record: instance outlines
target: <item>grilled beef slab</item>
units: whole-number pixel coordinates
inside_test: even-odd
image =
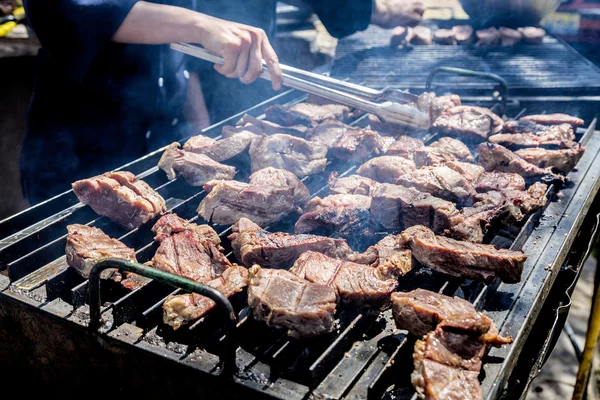
[[[472,43],[474,37],[473,34],[473,28],[468,25],[461,25],[459,26],[455,26],[451,29],[454,31],[456,40],[459,45]]]
[[[206,155],[213,160],[219,162],[233,158],[245,152],[249,147],[252,140],[258,136],[256,133],[245,130],[228,137],[220,140],[215,140],[202,135],[193,136],[183,145],[183,150],[194,153]]]
[[[131,172],[122,171],[108,173],[74,182],[72,188],[79,201],[91,207],[95,212],[108,218],[127,229],[134,229],[166,211],[166,205],[164,199],[146,183],[137,179]]]
[[[423,339],[416,342],[413,356],[415,369],[411,376],[412,383],[420,398],[426,399],[479,400],[483,398],[482,390],[479,384],[478,377],[482,364],[482,359],[489,344],[498,347],[510,343],[513,339],[499,336],[490,319],[479,313],[454,315],[438,324],[435,330],[427,334]]]
[[[464,143],[459,140],[449,137],[443,137],[438,140],[430,144],[428,147],[440,150],[441,151],[452,154],[459,161],[472,163],[474,159],[468,147]]]
[[[452,226],[458,224],[461,219],[460,213],[452,202],[437,198],[427,193],[420,192],[412,188],[408,188],[397,185],[380,184],[375,190],[372,196],[371,213],[373,219],[386,228],[393,229],[400,229],[414,225],[422,224],[430,227],[436,232],[441,233]]]
[[[203,154],[199,154],[179,149],[179,143],[175,142],[168,146],[159,161],[158,166],[166,172],[168,179],[172,180],[179,176],[183,177],[191,186],[201,186],[213,179],[232,179],[236,172],[234,167],[222,164]]]
[[[304,183],[298,179],[296,175],[287,170],[268,167],[255,172],[249,177],[249,183],[252,185],[258,185],[284,187],[292,188],[295,205],[303,209],[310,197],[310,193]]]
[[[398,277],[406,274],[401,268],[373,267],[332,258],[317,252],[307,251],[298,258],[290,270],[294,274],[313,283],[329,286],[334,289],[336,293],[343,302],[361,304],[378,303],[388,298],[398,285]]]
[[[367,129],[356,128],[348,127],[344,133],[334,144],[329,147],[329,154],[334,158],[341,160],[353,162],[363,162],[370,158],[373,154],[377,155],[383,153],[385,148],[387,147],[384,139],[377,132]]]
[[[483,143],[478,146],[479,157],[478,162],[488,171],[493,171],[513,173],[519,174],[523,177],[542,177],[546,176],[559,181],[564,181],[564,177],[552,173],[551,168],[541,168],[525,160],[505,147],[497,144],[489,143]]]
[[[374,246],[371,249],[377,253],[377,260],[371,265],[374,267],[379,267],[386,270],[399,271],[403,275],[407,274],[412,268],[412,254],[406,242],[402,239],[400,235],[388,235],[382,239]]]
[[[453,239],[441,236],[436,236],[432,230],[424,226],[417,225],[409,228],[402,232],[404,239],[409,243],[414,257],[422,264],[430,268],[449,275],[487,281],[493,281],[497,275],[504,282],[511,283],[518,282],[521,276],[523,265],[527,257],[521,252],[499,249],[492,245],[478,244]]]
[[[499,30],[501,37],[501,46],[513,46],[521,42],[523,37],[522,33],[517,30],[505,27],[500,27]]]
[[[505,133],[527,133],[542,134],[550,129],[553,126],[543,125],[529,121],[520,119],[522,120],[512,120],[504,122],[502,132]],[[572,133],[572,127],[570,127]]]
[[[250,153],[252,172],[268,167],[272,167],[285,169],[300,177],[321,173],[325,168],[327,162],[326,155],[328,150],[326,146],[320,143],[312,142],[296,137],[284,134],[277,134],[269,136],[263,135],[253,140],[250,147]]]
[[[241,218],[248,218],[261,226],[265,226],[277,221],[287,215],[295,209],[294,189],[292,187],[272,186],[257,184],[256,185],[230,180],[209,181],[204,187],[209,193],[200,203],[197,210],[198,214],[206,220],[218,224],[232,224]]]
[[[373,235],[374,231],[370,213],[371,199],[369,196],[344,194],[337,194],[328,196],[324,198],[315,197],[307,204],[307,210],[298,220],[295,225],[294,230],[295,234],[311,233],[329,235],[336,232],[341,238],[361,237]]]
[[[393,29],[392,29],[390,41],[390,46],[393,47],[397,47],[406,44],[406,39],[411,29],[413,28],[409,28],[401,26],[398,26]]]
[[[235,256],[243,265],[250,266],[257,264],[278,268],[289,268],[302,253],[312,250],[332,257],[364,264],[372,264],[376,259],[376,254],[367,253],[363,254],[354,252],[348,245],[345,240],[321,236],[304,234],[292,235],[282,232],[268,232],[246,218],[242,218],[232,226],[233,233],[229,236]]]
[[[201,318],[214,308],[216,304],[210,298],[194,293],[189,294],[175,295],[169,295],[163,304],[163,322],[177,330],[183,325]],[[248,269],[235,265],[228,268],[224,271],[222,276],[205,283],[218,290],[227,297],[230,297],[237,293],[241,292],[248,284]]]
[[[551,114],[530,115],[520,118],[521,121],[527,121],[543,125],[549,125],[570,124],[574,129],[584,124],[584,120],[567,114],[555,113]]]
[[[78,272],[83,277],[87,279],[91,270],[96,263],[106,258],[117,258],[137,262],[135,251],[116,239],[111,238],[98,228],[77,224],[72,224],[67,226],[68,234],[66,238],[66,246],[65,251],[67,264]],[[101,278],[110,278],[116,271],[116,269],[106,269],[101,274]]]
[[[439,29],[434,32],[433,37],[434,42],[438,44],[447,45],[455,45],[457,44],[455,31],[448,29]]]
[[[544,29],[535,27],[521,27],[517,29],[522,33],[524,42],[530,44],[538,44],[542,43],[546,33]]]
[[[334,194],[349,194],[371,196],[375,189],[379,184],[379,183],[369,178],[358,175],[352,175],[342,178],[338,178],[337,172],[332,172],[328,181],[330,192]]]
[[[412,187],[422,192],[429,193],[437,197],[454,202],[462,204],[470,203],[473,196],[476,192],[471,183],[459,173],[448,167],[444,166],[438,167],[424,167],[411,172],[400,177],[396,183],[405,187]]]
[[[336,104],[325,104],[323,105],[306,103],[307,102],[294,105],[290,107],[286,107],[279,105],[274,105],[269,107],[265,110],[265,114],[268,120],[283,126],[287,126],[302,125],[310,127],[314,127],[320,123],[330,120],[338,120],[344,122],[349,122],[352,117],[352,110],[347,106]]]
[[[357,174],[371,179],[378,182],[385,183],[395,183],[399,177],[415,170],[415,163],[403,157],[395,156],[382,156],[373,158],[360,166],[357,171]]]
[[[583,155],[585,151],[585,147],[578,143],[574,148],[553,150],[541,148],[534,148],[522,149],[515,152],[515,154],[527,161],[541,168],[547,168],[549,167],[566,174],[572,170]]]
[[[485,108],[473,106],[463,106],[459,105],[445,110],[433,123],[432,128],[436,131],[446,135],[458,137],[464,140],[474,141],[478,142],[486,140],[490,136],[502,130],[503,120],[491,111]]]
[[[264,133],[269,135],[274,134],[288,134],[294,136],[304,137],[309,129],[306,125],[302,125],[282,126],[271,121],[256,118],[248,114],[244,114],[244,116],[237,122],[235,127],[227,126],[223,127],[222,132],[223,137],[227,138],[237,133],[247,131],[260,135]]]
[[[389,146],[386,152],[386,155],[391,156],[398,156],[406,158],[412,160],[414,156],[414,152],[419,149],[424,148],[425,146],[422,140],[406,135],[402,135],[397,138],[397,140]]]
[[[476,183],[475,188],[477,192],[479,192],[513,190],[525,190],[525,181],[522,176],[516,173],[498,172],[486,172],[481,174]]]
[[[476,44],[482,46],[499,45],[501,42],[501,35],[499,30],[494,27],[489,28],[475,31],[475,34],[478,40]]]
[[[506,146],[510,148],[533,147],[547,147],[551,148],[560,147],[571,147],[568,142],[572,142],[575,138],[572,127],[568,124],[555,125],[547,127],[540,125],[536,127],[527,126],[523,129],[523,122],[519,122],[519,127],[509,126],[508,131],[515,129],[522,129],[528,132],[502,133],[493,135],[488,138],[489,142]],[[507,131],[507,125],[505,124],[504,130]],[[538,129],[539,126],[544,129]]]
[[[324,122],[307,131],[305,138],[310,141],[316,142],[324,145],[330,148],[336,144],[347,131],[351,127],[339,121],[332,121]]]
[[[446,165],[450,162],[457,162],[458,158],[451,153],[447,152],[442,149],[429,147],[425,147],[420,149],[415,150],[414,154],[413,159],[417,168],[428,166],[441,166]]]
[[[160,243],[165,239],[175,234],[187,231],[189,231],[197,236],[198,240],[203,241],[210,241],[216,246],[220,245],[221,241],[220,237],[213,228],[207,225],[198,225],[182,218],[172,213],[170,213],[163,216],[156,222],[152,228],[152,231],[155,235],[154,240]]]
[[[442,114],[444,110],[452,108],[461,105],[461,98],[457,95],[436,96],[436,94],[432,92],[427,92],[418,96],[416,107],[421,111],[426,113],[430,116],[430,120],[433,122]]]
[[[265,321],[267,325],[287,329],[288,335],[297,338],[312,337],[331,332],[333,328],[334,315],[336,310],[336,294],[333,288],[325,285],[312,283],[297,276],[288,271],[276,269],[263,269],[256,264],[250,270],[250,280],[248,290],[248,305],[252,309],[254,318],[261,321]]]

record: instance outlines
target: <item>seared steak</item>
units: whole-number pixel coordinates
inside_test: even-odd
[[[309,191],[302,181],[299,180],[294,174],[287,170],[268,167],[253,173],[249,178],[249,183],[252,185],[265,185],[283,187],[288,187],[292,189],[296,207],[304,208],[310,197]]]
[[[307,103],[300,103],[290,107],[286,107],[279,105],[275,105],[268,107],[265,111],[268,120],[283,126],[306,125],[304,126],[313,127],[323,122],[330,120],[338,120],[344,122],[348,122],[352,117],[352,111],[349,107],[337,104],[326,104],[322,105]]]
[[[513,46],[521,42],[523,37],[522,33],[517,30],[505,27],[500,27],[499,30],[501,37],[501,46]]]
[[[137,179],[132,173],[124,171],[111,172],[72,183],[73,190],[79,201],[91,207],[96,213],[107,217],[127,229],[134,229],[166,211],[166,205],[164,199],[145,182]]]
[[[527,257],[521,252],[499,249],[492,245],[478,244],[453,239],[441,236],[436,236],[432,230],[424,226],[417,225],[409,228],[401,233],[410,245],[413,255],[421,264],[438,271],[453,276],[489,281],[493,281],[497,275],[504,282],[511,283],[518,282],[521,276],[523,265]]]
[[[515,129],[522,129],[528,132],[506,133],[502,133],[490,136],[487,140],[493,143],[500,144],[511,148],[532,147],[570,147],[567,142],[572,142],[575,138],[572,127],[568,124],[563,124],[546,127],[539,125],[536,127],[528,126],[523,129],[523,122],[520,122],[518,127],[511,126],[508,130]],[[545,129],[537,129],[541,127]],[[505,124],[505,131],[507,129]]]
[[[313,283],[321,284],[333,288],[341,300],[345,302],[363,305],[374,302],[378,303],[388,298],[398,285],[398,277],[405,274],[404,270],[384,267],[373,267],[332,258],[317,252],[307,251],[298,258],[290,270],[294,274]]]
[[[456,40],[459,45],[472,43],[473,39],[473,28],[469,25],[462,25],[458,26],[454,26],[452,29],[454,31]]]
[[[523,177],[542,177],[547,176],[560,181],[564,181],[564,177],[552,173],[551,168],[542,168],[530,163],[503,146],[491,143],[481,143],[478,148],[479,157],[478,162],[488,171],[493,171],[515,173],[519,174]]]
[[[525,181],[522,176],[516,173],[496,172],[484,172],[476,182],[475,188],[477,192],[479,192],[513,190],[525,190]]]
[[[194,293],[189,294],[175,295],[169,295],[163,304],[163,322],[168,325],[172,326],[174,330],[179,329],[182,325],[199,319],[204,316],[215,307],[214,301],[207,297]],[[242,291],[248,284],[248,270],[243,267],[235,265],[228,268],[224,271],[222,276],[207,282],[205,284],[218,290],[227,297],[230,297],[237,293]]]
[[[399,271],[403,275],[407,274],[412,268],[412,254],[406,242],[401,237],[401,235],[388,235],[382,239],[374,246],[370,250],[376,251],[377,255],[377,261],[371,265],[388,270]]]
[[[252,173],[264,168],[271,167],[280,168],[288,170],[300,177],[319,173],[324,170],[327,162],[326,155],[328,150],[326,146],[320,143],[312,142],[293,136],[282,134],[277,134],[269,136],[262,135],[251,142],[250,151]]]
[[[263,269],[256,265],[250,269],[251,278],[248,289],[248,305],[252,309],[254,318],[260,321],[265,321],[268,326],[287,329],[289,336],[300,338],[316,336],[333,331],[334,316],[336,309],[336,292],[328,286],[312,283],[297,276],[288,271],[277,269]]]
[[[339,140],[347,131],[351,127],[339,121],[333,120],[335,121],[330,121],[324,122],[307,131],[305,138],[310,141],[316,142],[324,145],[330,148],[336,144]]]
[[[479,165],[465,162],[453,161],[447,161],[443,165],[459,173],[467,180],[472,183],[477,182],[478,179],[485,173],[485,169]]]
[[[265,133],[269,135],[274,134],[287,134],[295,136],[303,137],[309,129],[306,125],[301,125],[283,126],[264,119],[258,119],[248,114],[245,114],[236,124],[236,128],[227,126],[223,128],[222,133],[223,137],[227,138],[240,131],[247,130],[259,134]]]
[[[198,154],[202,154],[207,156],[215,161],[220,162],[236,157],[246,151],[249,147],[252,140],[258,136],[257,134],[246,130],[232,135],[232,136],[219,140],[215,140],[202,135],[194,136],[187,140],[183,147],[183,150]]]
[[[455,45],[457,44],[455,31],[448,29],[439,29],[434,32],[433,37],[435,43],[445,45]]]
[[[551,114],[530,115],[520,118],[521,121],[527,121],[532,122],[543,125],[549,125],[570,124],[574,129],[584,124],[584,120],[567,114],[555,113]]]
[[[433,122],[442,114],[444,110],[461,105],[461,98],[457,95],[437,96],[432,92],[427,92],[418,96],[417,103],[417,108],[421,111],[426,113],[430,116],[430,120]]]
[[[332,157],[340,160],[360,163],[365,161],[374,154],[377,155],[384,152],[385,145],[385,141],[377,132],[367,129],[356,128],[348,127],[344,133],[334,144],[329,147],[329,153]]]
[[[369,178],[358,175],[352,175],[338,179],[336,171],[331,173],[328,183],[331,193],[336,194],[350,194],[371,196],[375,189],[379,184],[379,183]]]
[[[401,176],[396,183],[405,187],[412,187],[422,192],[429,193],[437,197],[454,202],[464,204],[470,203],[472,196],[476,193],[471,183],[459,173],[448,167],[444,166],[438,167],[424,167]]]
[[[475,34],[478,40],[476,45],[484,46],[495,45],[499,45],[501,42],[501,36],[500,31],[494,27],[489,28],[475,31]]]
[[[502,130],[503,120],[491,111],[485,108],[473,106],[461,106],[459,105],[444,111],[439,118],[434,121],[432,128],[438,132],[446,135],[458,137],[464,140],[477,141],[484,141],[490,136]]]
[[[453,203],[435,197],[427,193],[420,192],[412,188],[406,188],[398,185],[382,184],[377,187],[372,196],[371,213],[373,219],[386,228],[393,229],[400,229],[414,225],[421,224],[431,227],[436,232],[441,233],[452,226],[458,224],[461,217],[459,212]]]
[[[564,173],[570,172],[575,166],[585,151],[585,147],[579,144],[575,147],[567,149],[563,149],[553,150],[541,148],[534,148],[522,149],[514,152],[519,156],[525,160],[541,168],[547,168],[549,167]]]
[[[451,154],[457,158],[457,160],[470,163],[474,161],[474,159],[468,147],[463,143],[459,140],[449,137],[443,137],[438,140],[430,144],[429,147]]]
[[[542,43],[546,33],[544,29],[535,27],[521,27],[517,29],[522,33],[523,37],[523,42],[531,44],[538,44]]]
[[[395,156],[382,156],[380,157],[376,157],[368,161],[359,167],[357,171],[357,174],[382,183],[395,183],[399,177],[415,170],[415,163],[403,157]]]
[[[424,148],[425,146],[422,140],[406,135],[402,135],[397,138],[397,140],[389,146],[386,152],[386,155],[391,156],[400,156],[412,160],[414,156],[414,152],[419,149]]]
[[[198,240],[203,241],[210,241],[216,246],[220,245],[221,241],[220,237],[214,229],[208,225],[198,225],[182,218],[172,213],[170,213],[163,216],[156,222],[152,228],[152,231],[155,235],[154,241],[161,243],[165,239],[175,234],[182,232],[189,231],[197,236]]]
[[[231,241],[233,251],[238,261],[247,266],[258,265],[280,268],[289,268],[302,253],[309,250],[315,251],[336,258],[366,264],[372,264],[376,259],[376,255],[367,253],[363,254],[354,252],[348,245],[345,240],[321,236],[304,234],[292,235],[282,232],[276,232],[272,233],[264,230],[251,221],[242,217],[232,228],[233,233],[228,237]]]
[[[450,162],[454,162],[459,161],[457,157],[451,153],[447,152],[442,149],[429,147],[425,147],[420,149],[415,150],[413,159],[417,168],[428,166],[441,166],[446,165]]]
[[[181,175],[191,186],[201,186],[213,179],[232,179],[236,172],[234,167],[222,164],[203,154],[199,154],[184,150],[179,149],[179,143],[175,142],[168,146],[159,161],[158,166],[166,172],[168,179],[172,180]]]
[[[93,266],[103,259],[108,258],[117,258],[137,262],[135,251],[116,239],[111,238],[98,228],[92,227],[86,225],[72,224],[67,226],[68,234],[66,238],[66,246],[65,251],[67,264],[76,271],[83,277],[87,279]],[[106,269],[101,274],[101,278],[110,278],[116,271],[116,269]]]
[[[370,196],[345,194],[329,195],[322,199],[318,197],[313,198],[308,204],[305,212],[298,220],[295,225],[294,232],[297,234],[310,233],[328,235],[336,233],[343,238],[370,236],[374,233],[370,212],[371,200]]]

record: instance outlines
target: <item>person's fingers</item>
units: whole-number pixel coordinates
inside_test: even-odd
[[[227,75],[227,77],[232,78],[237,78],[241,77],[245,74],[248,67],[249,57],[249,51],[250,51],[254,41],[255,41],[253,36],[249,31],[243,30],[240,34],[240,38],[241,42],[238,54],[236,66],[235,71],[231,74]]]
[[[241,38],[235,34],[231,34],[226,43],[222,52],[222,56],[224,59],[224,64],[219,66],[215,65],[215,70],[223,75],[227,75],[232,74],[235,70],[241,44]]]
[[[259,77],[262,72],[262,54],[261,50],[262,46],[262,38],[257,32],[253,31],[253,42],[250,50],[248,54],[248,67],[246,73],[240,78],[241,82],[245,84],[249,84],[255,81]]]
[[[279,90],[281,87],[283,78],[282,73],[277,54],[269,42],[267,37],[263,31],[262,50],[262,56],[266,63],[271,76],[273,90]]]
[[[423,15],[425,11],[425,7],[423,3],[421,2],[415,2],[413,6],[413,11],[421,16]]]

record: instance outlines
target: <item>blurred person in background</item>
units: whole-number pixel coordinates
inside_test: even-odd
[[[264,59],[273,77],[272,89],[279,90],[281,83],[281,72],[276,54],[268,40],[275,34],[276,0],[178,0],[153,2],[134,0],[24,0],[27,17],[42,46],[37,59],[35,87],[28,114],[27,132],[22,145],[20,163],[21,179],[24,195],[33,205],[69,189],[71,182],[116,168],[174,141],[178,141],[195,134],[185,117],[191,115],[204,126],[225,116],[229,116],[256,102],[256,84],[240,92],[241,86],[254,82],[261,73],[261,60]],[[342,37],[364,29],[371,23],[386,27],[417,24],[423,12],[421,3],[404,0],[381,0],[321,1],[305,1],[314,10],[333,37]],[[173,42],[197,43],[226,60],[223,66],[212,66],[171,50],[168,45]]]

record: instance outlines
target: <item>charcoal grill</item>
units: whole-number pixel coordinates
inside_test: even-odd
[[[415,398],[409,377],[413,369],[411,357],[414,341],[405,331],[395,329],[390,309],[382,312],[346,309],[339,314],[337,332],[311,340],[295,340],[252,319],[241,295],[230,299],[237,314],[237,325],[229,334],[217,309],[192,325],[174,332],[162,324],[161,305],[166,296],[181,290],[150,279],[144,286],[129,293],[107,281],[100,286],[102,322],[98,328],[91,318],[87,287],[98,289],[67,266],[64,255],[66,225],[74,223],[91,224],[135,249],[140,263],[149,260],[156,250],[149,224],[128,232],[78,203],[71,190],[0,223],[0,343],[0,369],[5,379],[29,379],[37,389],[51,383],[44,395],[60,390],[60,397],[81,397],[83,390],[98,395],[135,395],[153,398],[197,395],[201,398],[360,399]],[[466,298],[493,318],[503,334],[515,337],[513,345],[490,351],[483,370],[483,386],[486,399],[514,398],[512,373],[537,319],[549,306],[550,292],[565,265],[579,265],[589,241],[595,236],[594,215],[599,207],[594,201],[600,185],[600,132],[595,132],[595,119],[577,133],[577,138],[588,146],[586,153],[569,176],[570,183],[557,192],[554,187],[548,191],[552,201],[543,209],[530,216],[523,225],[496,228],[487,239],[501,247],[523,249],[528,256],[521,283],[509,285],[501,283],[489,284],[450,278],[435,272],[421,270],[400,281],[400,291],[420,287]],[[179,180],[169,181],[156,166],[162,149],[120,168],[131,171],[155,188],[166,200],[168,208],[180,216],[201,223],[194,210],[205,193]],[[344,176],[353,173],[357,165],[330,162],[324,173],[303,179],[313,195],[327,196],[327,176],[334,170]],[[297,91],[287,91],[244,112],[262,118],[264,109],[273,104],[289,105],[307,99]],[[217,138],[223,126],[236,123],[242,113],[204,130],[204,134]],[[268,228],[273,231],[292,231],[294,220],[287,219]],[[510,101],[505,113],[513,117],[525,111],[517,104]],[[28,392],[32,389],[7,385],[2,391]],[[222,238],[230,234],[230,227],[214,226]],[[536,105],[547,112],[561,111],[542,103]],[[243,167],[236,179],[247,179],[249,170]],[[352,122],[358,126],[367,126],[364,116]],[[436,140],[430,134],[425,141]],[[492,103],[492,97],[481,103]],[[231,252],[225,239],[226,252]]]

